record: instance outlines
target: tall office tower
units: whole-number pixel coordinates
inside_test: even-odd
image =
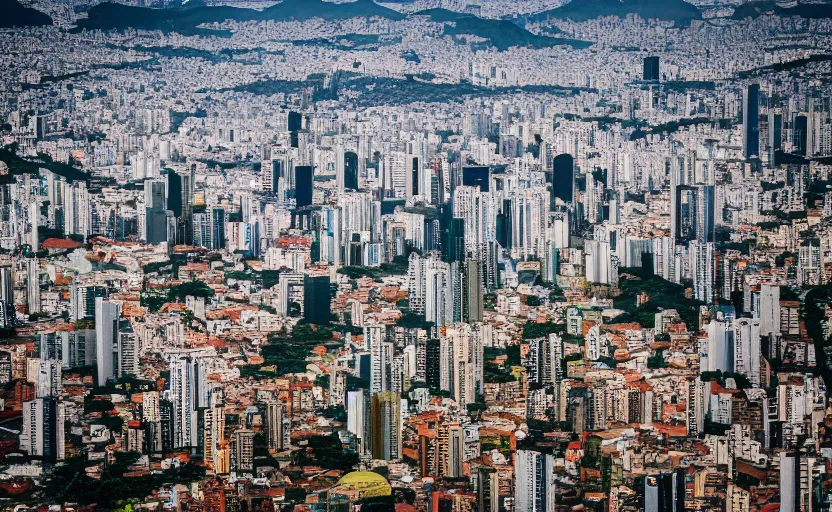
[[[820,243],[819,239],[815,238],[801,240],[798,250],[798,283],[802,285],[815,285],[820,284],[820,278],[822,270]]]
[[[554,204],[556,198],[561,199],[564,203],[568,203],[572,202],[574,195],[575,181],[574,160],[571,154],[560,154],[554,158],[553,162],[552,183],[552,204]]]
[[[464,166],[462,169],[462,185],[478,188],[482,192],[490,192],[490,178],[491,174],[489,166]]]
[[[774,168],[776,162],[775,153],[783,149],[782,137],[783,127],[783,117],[781,112],[770,112],[768,128],[769,132],[768,136],[769,146],[769,154],[768,163],[769,167]]]
[[[718,371],[727,372],[732,370],[731,360],[732,354],[730,343],[730,337],[732,333],[727,322],[719,320],[713,320],[707,326],[708,337],[707,360],[707,371],[713,372]]]
[[[66,185],[65,211],[64,220],[64,230],[66,234],[71,234],[80,235],[86,238],[90,233],[90,202],[86,182],[82,181],[77,181]]]
[[[278,400],[273,400],[266,403],[265,408],[268,448],[274,450],[282,450],[284,446],[283,411],[283,404]]]
[[[40,263],[37,258],[26,260],[27,278],[27,292],[28,314],[41,313],[40,268]]]
[[[426,340],[425,351],[425,381],[430,389],[440,389],[442,379],[441,378],[441,340],[433,338]]]
[[[144,237],[146,242],[150,244],[155,244],[167,241],[167,236],[168,232],[165,193],[165,181],[148,180],[144,182],[145,212],[145,230]]]
[[[686,417],[687,435],[690,437],[697,437],[700,433],[704,432],[705,408],[705,384],[698,376],[694,379],[690,378],[685,381],[685,388]],[[645,419],[652,419],[652,414],[648,415],[645,408]],[[645,398],[645,404],[652,404],[652,399],[648,402]]]
[[[143,423],[147,425],[147,431],[146,438],[148,441],[149,450],[154,453],[161,452],[162,448],[161,441],[161,410],[160,393],[157,391],[142,392],[141,418]]]
[[[527,369],[526,373],[529,383],[541,386],[549,386],[557,384],[561,381],[561,360],[563,352],[563,342],[561,337],[557,334],[552,334],[541,339],[531,340],[527,360]]]
[[[779,453],[780,471],[779,487],[780,499],[780,512],[801,512],[800,501],[801,503],[800,494],[801,489],[800,476],[800,455],[783,451]]]
[[[483,250],[489,238],[489,221],[494,212],[493,198],[490,194],[481,192],[478,187],[466,186],[460,186],[455,189],[452,200],[452,219],[445,219],[452,223],[448,227],[452,236],[449,240],[446,261],[461,261],[466,258],[479,259],[484,259]],[[459,238],[463,241],[462,247],[457,247]]]
[[[308,322],[316,324],[327,324],[331,321],[330,302],[330,279],[328,275],[318,276],[312,276],[305,274],[303,280],[303,306],[304,317]]]
[[[371,429],[372,424],[371,415],[372,411],[369,405],[368,394],[364,389],[358,389],[353,391],[349,391],[347,395],[347,429],[353,437],[353,448],[362,456],[369,456],[372,450]]]
[[[808,143],[808,132],[809,128],[808,117],[805,115],[796,115],[794,118],[792,132],[792,139],[793,153],[803,156],[808,156],[808,151],[807,145]]]
[[[750,84],[743,92],[743,153],[746,158],[759,157],[759,102],[760,84]]]
[[[359,157],[354,151],[343,152],[343,157],[336,164],[336,175],[339,191],[351,190],[358,191]]]
[[[482,465],[478,467],[477,478],[477,512],[499,512],[500,508],[499,491],[499,476],[498,472],[495,468],[488,466]]]
[[[81,285],[74,281],[70,287],[70,303],[71,307],[70,314],[70,318],[75,321],[81,320],[94,319],[95,315],[95,306],[96,298],[102,297],[106,297],[106,288],[102,286],[90,285]]]
[[[165,198],[164,209],[172,211],[177,218],[181,217],[183,213],[183,201],[184,197],[183,182],[183,177],[179,174],[170,170],[165,170],[161,177],[164,181]]]
[[[556,487],[554,477],[554,456],[528,450],[518,450],[515,455],[515,510],[529,512],[550,512],[555,510]]]
[[[194,218],[195,174],[195,164],[191,164],[186,171],[176,173],[181,181],[181,214],[178,219],[177,237],[177,242],[184,245],[192,245],[194,233]],[[169,203],[167,208],[176,212],[177,201],[176,203],[177,178],[171,178],[168,194]]]
[[[760,289],[760,294],[759,307],[754,316],[760,319],[760,334],[764,336],[767,335],[780,333],[781,329],[780,320],[781,316],[780,299],[780,289],[779,285],[765,284],[761,284]]]
[[[416,196],[429,197],[429,183],[426,183],[425,174],[421,157],[409,154],[405,158],[406,179],[405,186],[405,197],[410,198]]]
[[[483,318],[483,285],[480,273],[480,261],[469,259],[462,266],[462,295],[461,299],[462,309],[461,321],[467,323],[482,322]]]
[[[542,258],[545,254],[546,239],[548,224],[548,200],[546,190],[540,187],[530,189],[516,190],[511,193],[511,253],[512,257],[525,260]]]
[[[448,327],[444,336],[440,340],[440,379],[443,389],[450,392],[453,399],[462,406],[476,402],[483,389],[483,348],[481,339],[468,324],[459,323]]]
[[[666,474],[645,476],[645,504],[644,508],[645,512],[683,512],[685,509],[685,479],[684,470],[678,469],[672,473]]]
[[[199,390],[204,386],[200,385],[206,377],[198,372],[198,364],[194,358],[182,355],[170,361],[170,394],[172,405],[169,419],[171,430],[170,440],[172,449],[195,447],[198,443],[198,430],[199,416],[197,412],[199,397]],[[164,421],[165,410],[163,403],[162,412]]]
[[[643,81],[656,81],[660,80],[660,59],[657,55],[643,58]]]
[[[437,468],[442,476],[448,478],[455,478],[464,477],[463,471],[464,453],[464,429],[460,424],[443,422],[438,429],[438,442],[439,454]]]
[[[120,310],[119,304],[97,297],[95,304],[96,348],[96,357],[98,385],[103,386],[109,380],[117,377],[116,368],[117,361],[114,361],[114,351],[118,345],[118,337]]]
[[[242,429],[235,432],[234,437],[234,458],[236,466],[236,470],[240,472],[252,472],[254,469],[254,442],[255,432],[248,429]]]
[[[396,460],[402,457],[401,417],[401,402],[400,395],[395,392],[384,392],[372,394],[372,458],[382,460]]]
[[[88,329],[76,329],[72,331],[64,331],[44,332],[40,333],[40,358],[45,359],[55,359],[61,362],[64,369],[90,365],[95,364],[95,331]]]
[[[62,374],[61,361],[56,359],[41,359],[38,364],[36,387],[36,397],[41,398],[50,396],[59,397],[62,389]]]
[[[369,347],[370,351],[370,392],[373,394],[392,390],[393,371],[392,366],[394,354],[394,345],[392,342],[384,341],[383,338],[373,338]]]
[[[754,387],[759,387],[761,382],[760,351],[761,324],[759,319],[739,318],[733,321],[733,342],[734,346],[733,357],[733,372],[745,375]]]
[[[65,455],[64,422],[64,404],[59,402],[56,397],[43,397],[23,403],[22,417],[23,423],[19,438],[21,450],[31,456],[41,457],[45,462],[54,462],[64,459]]]
[[[139,345],[139,341],[130,324],[126,319],[119,322],[118,342],[113,355],[114,361],[117,361],[115,372],[118,378],[124,377],[130,375],[134,376],[138,375]]]
[[[209,207],[206,212],[193,214],[193,242],[195,246],[203,247],[213,250],[217,250],[225,248],[225,232],[226,214],[223,208]]]
[[[688,240],[713,241],[714,231],[715,203],[714,186],[706,185],[691,186],[685,185],[674,186],[672,206],[673,210],[672,230],[676,241]]]
[[[714,243],[710,242],[701,242],[697,240],[692,240],[689,245],[689,265],[693,282],[694,292],[694,296],[698,300],[709,304],[713,302],[714,294]]]
[[[286,186],[286,182],[291,180],[290,172],[291,168],[291,158],[289,150],[285,148],[267,146],[263,148],[261,159],[261,170],[260,187],[261,191],[271,194],[277,194],[281,189]]]
[[[341,406],[342,407],[346,405],[346,399],[347,379],[348,373],[346,369],[335,364],[330,373],[327,397],[327,404],[331,407]]]
[[[610,250],[610,243],[593,240],[585,240],[585,277],[587,281],[591,283],[614,284],[617,277],[617,272],[613,266],[613,262]]]
[[[311,205],[313,201],[313,167],[309,166],[295,166],[295,189],[296,207],[300,208]]]
[[[12,327],[15,323],[14,295],[13,276],[12,267],[9,265],[4,265],[0,267],[0,328],[7,328]]]
[[[26,232],[28,236],[26,237],[32,253],[39,251],[39,242],[38,227],[40,224],[40,204],[36,201],[32,201],[28,206],[26,211],[27,219]]]

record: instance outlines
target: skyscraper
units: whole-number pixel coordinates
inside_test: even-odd
[[[759,156],[759,100],[760,84],[749,84],[743,93],[743,153],[746,158],[750,158]]]
[[[490,184],[490,168],[487,166],[466,166],[462,168],[462,184],[465,186],[469,186],[479,188],[481,192],[489,192]]]
[[[555,510],[555,498],[556,488],[554,478],[554,456],[528,450],[518,450],[515,455],[515,510],[529,512],[549,512]]]
[[[389,460],[401,459],[402,447],[401,428],[400,395],[395,392],[384,392],[372,394],[372,455],[374,459]]]
[[[295,189],[296,207],[301,208],[312,204],[313,192],[313,167],[309,166],[295,166]]]
[[[347,393],[347,429],[353,436],[354,449],[362,456],[370,455],[372,450],[371,427],[372,429],[372,410],[368,398],[369,396],[364,389],[358,389]]]
[[[465,261],[463,268],[463,295],[462,300],[463,308],[462,321],[467,323],[480,322],[483,320],[483,285],[480,273],[480,265],[479,261],[469,259]]]
[[[353,152],[349,151],[344,153],[343,170],[343,189],[348,190],[358,190],[358,172],[359,170],[358,155]]]
[[[144,184],[145,190],[145,230],[144,237],[147,243],[154,244],[167,241],[168,228],[167,223],[167,216],[165,206],[165,181],[146,180]]]
[[[685,478],[684,471],[680,469],[672,473],[657,475],[652,475],[645,477],[645,512],[680,512],[684,511],[685,503]]]
[[[564,203],[569,203],[573,200],[575,183],[574,168],[574,160],[571,154],[560,154],[554,158],[553,162],[552,183],[552,190],[553,198],[561,199]]]
[[[316,324],[327,324],[331,321],[330,304],[330,280],[329,276],[311,276],[305,273],[303,282],[304,298],[304,317],[308,322]]]
[[[714,243],[710,242],[703,242],[696,240],[692,240],[689,245],[689,266],[691,270],[691,277],[693,281],[694,293],[694,297],[698,300],[709,304],[713,302],[714,294]]]
[[[660,58],[657,56],[651,56],[643,58],[643,81],[656,81],[660,80]]]
[[[282,450],[284,441],[283,418],[283,406],[281,402],[277,400],[273,400],[266,403],[265,409],[266,415],[267,438],[269,448],[275,450]]]
[[[106,384],[108,380],[116,378],[116,362],[114,362],[114,348],[117,344],[120,310],[120,306],[116,303],[97,297],[95,305],[96,347],[96,357],[98,385],[102,386]]]
[[[23,403],[22,418],[23,422],[19,438],[20,449],[31,456],[42,457],[44,461],[53,462],[64,459],[65,454],[64,449],[65,445],[64,432],[64,404],[59,402],[56,397],[43,397]]]

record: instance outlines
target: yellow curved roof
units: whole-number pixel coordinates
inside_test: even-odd
[[[377,473],[368,471],[356,471],[346,474],[341,478],[333,491],[337,492],[338,490],[351,491],[356,491],[363,497],[370,497],[389,496],[392,492],[392,488],[386,479]]]

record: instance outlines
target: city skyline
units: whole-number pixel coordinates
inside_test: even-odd
[[[500,512],[829,512],[832,508],[832,413],[828,394],[832,369],[832,1],[799,0],[400,0],[394,1],[0,0],[0,510],[97,510]]]

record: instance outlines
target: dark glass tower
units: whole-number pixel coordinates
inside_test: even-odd
[[[467,166],[462,168],[462,177],[463,185],[466,186],[478,187],[483,192],[489,192],[490,184],[490,169],[486,166]]]
[[[295,173],[296,199],[296,206],[299,208],[311,205],[312,203],[313,179],[313,168],[310,166],[295,166]]]
[[[304,317],[308,322],[316,324],[327,324],[331,321],[330,306],[330,280],[328,276],[314,276],[304,275]]]
[[[358,155],[353,152],[346,152],[344,155],[344,189],[351,190],[358,190]]]
[[[759,94],[760,88],[759,84],[750,84],[744,92],[743,101],[743,143],[744,157],[749,158],[759,156]]]
[[[644,58],[643,63],[643,80],[648,81],[656,81],[660,80],[659,67],[660,60],[658,56],[652,56]]]
[[[573,157],[569,154],[561,154],[554,158],[553,163],[552,190],[554,198],[558,198],[567,203],[572,202],[574,191],[574,162]]]

